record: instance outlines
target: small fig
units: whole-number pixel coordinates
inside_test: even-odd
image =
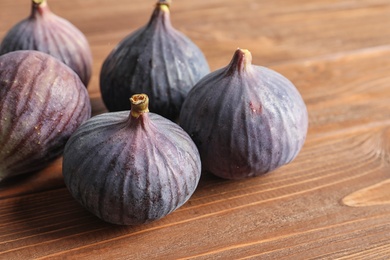
[[[201,164],[199,154],[195,145],[186,132],[173,122],[159,115],[148,112],[148,97],[144,94],[136,94],[131,97],[131,111],[110,112],[94,116],[81,126],[71,137],[65,147],[63,165],[63,174],[65,183],[73,197],[92,213],[107,222],[124,225],[135,225],[149,222],[162,218],[185,203],[193,193],[199,181],[201,173]]]
[[[30,16],[16,24],[6,35],[0,46],[0,55],[17,50],[37,50],[51,55],[57,58],[74,70],[81,79],[85,86],[87,86],[91,76],[92,66],[92,56],[90,47],[84,34],[68,21],[54,14],[49,8],[46,0],[32,0],[32,8]]]
[[[184,99],[189,91],[198,80],[210,71],[206,60],[200,49],[188,38],[183,34],[172,27],[170,20],[170,11],[168,1],[159,1],[156,5],[148,24],[122,40],[109,55],[104,62],[100,74],[100,87],[103,100],[109,111],[129,110],[130,106],[127,97],[137,93],[144,93],[148,95],[151,101],[150,106],[151,111],[172,120],[177,120]]]
[[[292,161],[296,157],[303,145],[306,137],[308,125],[308,116],[305,104],[299,92],[289,80],[280,74],[267,68],[251,64],[252,56],[248,50],[237,49],[229,65],[207,75],[196,84],[188,95],[183,105],[179,121],[184,130],[192,137],[199,150],[201,156],[203,169],[220,177],[228,179],[240,179],[264,174]]]
[[[49,163],[62,154],[66,142],[75,129],[90,117],[91,107],[87,90],[75,72],[57,59],[47,54],[36,51],[15,51],[0,56],[0,180],[8,177],[32,172],[44,168]]]

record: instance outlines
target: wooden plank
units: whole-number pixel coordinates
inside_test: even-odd
[[[328,55],[271,66],[275,70],[289,78],[296,86],[303,96],[309,111],[309,134],[317,135],[330,133],[334,131],[353,131],[357,128],[390,124],[390,81],[390,45],[388,46],[365,49],[342,54]]]
[[[162,220],[147,225],[134,227],[120,227],[103,223],[83,210],[71,197],[65,189],[52,190],[30,195],[0,200],[0,257],[6,259],[17,254],[26,258],[50,255],[58,257],[66,256],[76,258],[99,255],[104,258],[111,257],[147,259],[162,258],[166,259],[175,257],[207,259],[214,257],[262,256],[277,258],[281,256],[302,257],[342,256],[385,246],[390,237],[388,217],[390,213],[390,205],[359,207],[351,207],[343,203],[343,199],[357,191],[387,179],[390,168],[389,157],[390,126],[331,137],[310,138],[300,156],[292,163],[279,169],[273,173],[259,178],[237,182],[223,180],[210,176],[204,176],[196,192],[187,204]],[[383,144],[383,151],[378,152],[377,142]]]
[[[76,257],[87,256],[89,251],[118,256],[141,247],[139,258],[152,258],[156,256],[198,256],[202,258],[245,255],[277,257],[291,252],[302,252],[298,256],[306,256],[316,248],[314,256],[359,254],[376,247],[385,248],[388,237],[387,221],[389,212],[388,200],[382,199],[379,207],[370,207],[363,209],[346,207],[342,202],[355,194],[387,181],[387,174],[389,170],[389,127],[387,120],[389,108],[383,111],[382,102],[374,102],[388,97],[388,80],[372,80],[387,78],[388,61],[386,57],[387,49],[377,53],[363,52],[340,58],[316,59],[309,62],[285,64],[273,68],[297,79],[302,78],[302,89],[311,113],[311,128],[306,145],[295,162],[263,178],[238,182],[229,182],[208,176],[204,177],[195,195],[184,207],[165,219],[147,226],[131,228],[115,227],[100,222],[76,204],[65,189],[50,190],[35,194],[3,200],[0,208],[7,209],[0,215],[6,248],[0,247],[0,251],[5,251],[4,256],[18,252],[22,255],[37,254],[63,254]],[[338,112],[347,103],[352,107],[361,105],[363,99],[367,113],[359,114],[360,119],[353,124],[347,120],[334,123],[334,113],[322,114],[323,109],[334,107],[331,111]],[[35,191],[39,191],[51,183],[61,184],[60,167],[54,167],[57,177],[55,182],[47,180],[49,169]],[[306,69],[311,67],[321,69],[327,80],[312,87],[310,78],[317,78],[318,69]],[[169,246],[180,241],[186,249],[182,254]],[[7,188],[0,193],[4,197],[12,197],[12,189]],[[181,235],[196,232],[197,236],[191,236],[192,242]],[[368,65],[377,68],[364,73]],[[154,251],[147,248],[151,245],[159,245]],[[171,240],[165,237],[167,233],[174,235]],[[366,237],[370,238],[362,245],[361,240]],[[345,241],[352,243],[345,249]],[[142,241],[143,247],[133,240]],[[332,76],[336,68],[341,70]],[[155,240],[164,237],[165,241]],[[24,217],[14,219],[15,215]],[[373,86],[366,82],[374,82]],[[27,204],[31,206],[17,206]]]
[[[308,107],[310,120],[309,132],[306,144],[295,161],[263,177],[240,181],[226,181],[204,174],[194,195],[183,207],[161,220],[144,226],[128,227],[110,225],[101,221],[84,210],[70,195],[63,183],[61,172],[61,158],[44,170],[33,175],[15,178],[0,184],[0,259],[70,258],[75,259],[178,259],[238,259],[312,259],[386,259],[390,254],[390,199],[388,195],[390,164],[390,4],[388,0],[307,0],[243,1],[221,0],[198,1],[182,0],[172,4],[172,23],[196,42],[205,53],[213,70],[226,65],[237,47],[247,48],[253,53],[253,63],[270,67],[286,76],[298,87]],[[70,20],[85,33],[90,42],[94,57],[93,77],[89,89],[94,115],[106,111],[100,96],[98,80],[101,65],[105,57],[122,38],[144,24],[149,18],[154,1],[136,1],[118,0],[110,2],[99,0],[52,1],[48,2],[54,12]],[[4,0],[0,5],[0,40],[11,26],[28,15],[30,6],[25,0]]]
[[[294,1],[282,0],[269,2],[252,0],[240,1],[229,1],[217,0],[193,3],[191,0],[175,1],[172,7],[172,22],[176,28],[189,36],[205,53],[213,70],[226,64],[237,47],[246,48],[252,51],[257,63],[263,65],[316,56],[384,45],[388,45],[390,41],[390,33],[388,29],[390,22],[390,4],[387,0],[337,1],[323,0],[314,2],[306,0]],[[91,44],[94,58],[93,74],[90,86],[90,92],[93,97],[98,97],[98,75],[103,61],[116,44],[127,35],[146,23],[150,16],[154,1],[136,1],[118,0],[111,2],[97,1],[50,1],[51,9],[57,14],[69,20],[85,33]],[[14,1],[7,0],[2,2],[2,7],[0,11],[0,39],[15,23],[28,16],[30,4],[20,0]]]

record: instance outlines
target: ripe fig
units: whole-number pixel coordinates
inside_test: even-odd
[[[306,137],[308,125],[308,116],[305,104],[299,92],[289,80],[280,74],[267,68],[251,64],[252,56],[248,50],[237,49],[229,65],[207,75],[196,84],[188,95],[183,105],[179,121],[184,130],[192,137],[198,148],[201,156],[203,169],[220,177],[228,179],[240,179],[264,174],[292,161],[296,157],[303,145]]]
[[[68,139],[78,126],[90,117],[91,107],[87,90],[75,72],[57,59],[47,54],[36,51],[15,51],[0,56],[0,180],[8,177],[32,172],[43,168],[61,154]]]
[[[170,10],[168,1],[159,1],[156,5],[153,13],[147,25],[139,29],[121,41],[112,51],[103,63],[100,75],[100,87],[103,100],[108,110],[113,111],[129,110],[130,106],[127,97],[137,93],[144,93],[148,95],[151,101],[150,106],[150,111],[161,115],[172,120],[177,120],[184,99],[189,91],[198,80],[210,71],[208,64],[201,50],[188,38],[183,34],[172,27],[170,20]]]
[[[51,55],[57,58],[73,69],[80,77],[85,86],[87,86],[91,76],[92,66],[92,56],[90,48],[86,38],[81,31],[68,21],[54,14],[49,8],[46,0],[32,0],[32,8],[30,16],[16,24],[6,35],[0,46],[0,55],[17,50],[37,50]]]
[[[149,222],[162,218],[185,203],[193,193],[199,181],[201,173],[201,166],[200,157],[195,145],[187,133],[176,124],[160,115],[148,112],[148,97],[144,94],[136,94],[131,97],[131,111],[109,112],[92,117],[75,132],[69,140],[65,147],[63,164],[63,174],[66,185],[73,197],[92,213],[107,222],[123,225],[135,225]]]

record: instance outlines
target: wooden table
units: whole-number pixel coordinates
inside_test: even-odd
[[[359,259],[390,259],[390,0],[384,0],[213,0],[203,1],[182,0],[174,1],[171,9],[173,26],[186,34],[203,50],[212,70],[225,66],[230,60],[236,47],[250,49],[254,64],[270,67],[286,76],[298,87],[308,107],[310,122],[307,140],[299,156],[291,163],[263,177],[239,181],[227,181],[211,176],[203,176],[194,195],[183,207],[159,221],[143,226],[117,226],[105,223],[84,210],[69,194],[62,181],[61,158],[40,173],[0,183],[0,259],[238,259],[332,259],[336,258]],[[93,76],[89,88],[94,115],[106,111],[100,97],[98,78],[102,62],[115,45],[125,36],[148,21],[155,0],[130,1],[76,0],[71,1],[49,0],[52,11],[69,20],[85,33],[91,45],[94,58]],[[0,4],[0,39],[16,22],[30,14],[29,0],[3,0]]]

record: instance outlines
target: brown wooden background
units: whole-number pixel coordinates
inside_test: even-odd
[[[237,47],[250,49],[254,64],[270,67],[286,76],[298,87],[308,107],[310,120],[308,137],[303,149],[295,161],[266,176],[242,181],[226,181],[210,176],[203,176],[194,195],[183,207],[159,221],[143,226],[125,227],[106,224],[84,210],[70,195],[64,186],[61,174],[61,159],[37,174],[0,183],[0,259],[206,259],[344,259],[390,259],[390,0],[209,0],[205,1],[179,0],[172,2],[172,24],[186,34],[203,50],[212,70],[226,65]],[[52,11],[69,20],[85,33],[91,45],[94,58],[93,76],[89,88],[94,114],[103,113],[105,109],[100,98],[98,79],[101,64],[113,47],[125,36],[148,21],[155,0],[113,0],[74,0],[70,1],[48,0]],[[15,23],[30,13],[30,0],[2,0],[0,4],[0,40]]]

